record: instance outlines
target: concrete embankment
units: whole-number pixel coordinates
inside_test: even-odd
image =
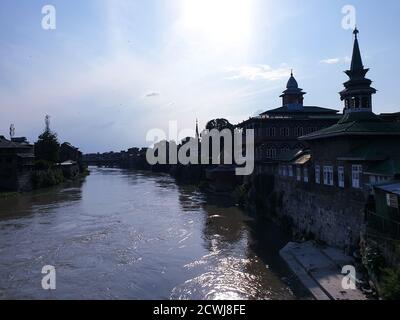
[[[343,280],[346,275],[341,273],[344,266],[354,266],[355,262],[353,258],[345,255],[340,250],[328,247],[322,247],[316,246],[313,242],[297,243],[291,242],[280,251],[281,256],[303,284],[317,300],[366,300],[367,298],[360,289],[345,289],[343,285]]]

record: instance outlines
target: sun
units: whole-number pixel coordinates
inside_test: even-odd
[[[183,27],[192,32],[193,36],[201,37],[202,39],[219,46],[240,46],[250,39],[252,30],[254,4],[254,0],[182,0],[182,19]]]

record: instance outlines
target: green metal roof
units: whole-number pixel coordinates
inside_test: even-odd
[[[266,111],[260,115],[277,114],[292,114],[303,113],[322,114],[336,114],[340,111],[337,110],[319,107],[313,106],[303,106],[302,108],[296,109],[291,109],[286,106],[270,110]]]
[[[398,159],[389,159],[385,161],[383,161],[371,167],[364,172],[367,174],[376,175],[393,176],[397,174],[400,174],[400,160]]]
[[[380,185],[375,186],[376,189],[378,189],[391,193],[395,194],[399,196],[400,196],[400,182],[398,181],[396,182],[394,181],[392,182]]]
[[[346,135],[400,135],[400,123],[383,121],[380,117],[370,112],[356,112],[347,114],[336,124],[332,126],[298,138],[303,141],[320,139],[330,137]]]
[[[275,160],[275,161],[286,162],[291,162],[302,157],[306,155],[310,155],[309,150],[295,149],[293,150],[289,150],[286,152],[281,153]]]
[[[357,161],[381,161],[385,160],[389,158],[396,158],[400,159],[400,150],[399,146],[390,141],[381,141],[377,142],[375,141],[371,142],[367,140],[362,146],[355,148],[346,154],[341,155],[337,157],[338,160]]]

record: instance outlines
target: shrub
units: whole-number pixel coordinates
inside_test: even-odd
[[[58,184],[64,181],[64,177],[61,170],[57,169],[48,169],[50,170],[45,170],[35,171],[33,172],[31,177],[33,185],[36,187],[34,188],[40,188],[53,186]]]
[[[53,165],[49,162],[45,160],[38,160],[36,161],[35,161],[34,165],[36,170],[49,170],[52,166]]]
[[[400,300],[400,268],[385,268],[387,269],[383,269],[382,278],[380,289],[380,294],[383,299],[390,300]]]
[[[363,266],[367,269],[369,273],[379,278],[382,267],[385,265],[385,261],[379,249],[376,245],[368,244],[361,250],[362,256],[362,262]]]

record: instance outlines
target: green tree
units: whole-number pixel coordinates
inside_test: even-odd
[[[226,129],[232,132],[233,133],[235,126],[231,124],[228,120],[221,118],[217,118],[219,119],[214,119],[209,121],[206,126],[206,130],[211,131],[215,129],[216,130],[220,132]],[[226,155],[225,152],[225,139],[221,138],[220,145],[220,156],[221,164],[225,164]],[[209,148],[210,160],[211,162],[212,148],[212,143],[210,143]],[[232,141],[231,150],[233,150],[233,138]],[[233,160],[233,153],[231,157]]]
[[[219,131],[221,131],[225,129],[233,130],[234,128],[234,127],[228,120],[224,119],[214,119],[210,121],[209,121],[206,126],[206,129],[212,131],[210,130],[216,129]]]
[[[382,297],[386,300],[399,300],[400,298],[400,268],[387,268],[383,270],[383,274],[381,286],[381,291],[380,293]]]
[[[57,134],[50,130],[50,117],[47,115],[45,119],[45,124],[46,124],[44,132],[38,137],[38,141],[35,144],[35,156],[37,160],[47,161],[51,163],[55,163],[59,161],[59,157],[60,145],[58,141]]]

